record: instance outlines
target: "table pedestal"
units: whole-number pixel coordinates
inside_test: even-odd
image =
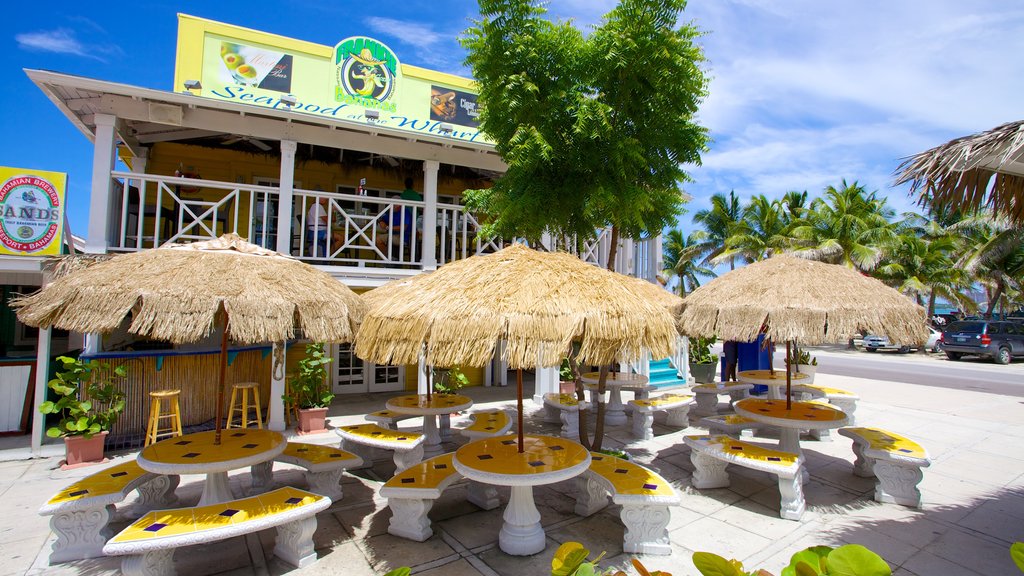
[[[621,398],[621,391],[619,387],[609,387],[609,402],[606,407],[605,420],[606,424],[612,426],[620,426],[627,423],[627,418]]]
[[[437,424],[437,417],[433,415],[423,415],[423,434],[425,435],[423,447],[425,455],[435,455],[442,452],[441,442],[442,442],[439,430]]]
[[[227,472],[216,472],[207,474],[203,492],[198,504],[198,506],[202,506],[229,501],[235,498],[229,486]]]
[[[503,516],[504,522],[499,534],[499,549],[510,555],[523,556],[537,554],[546,548],[545,534],[540,522],[541,516],[535,505],[532,486],[512,486],[510,499]]]

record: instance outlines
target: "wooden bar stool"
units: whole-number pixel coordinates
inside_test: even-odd
[[[296,374],[291,372],[287,374],[285,381],[284,406],[284,415],[286,426],[290,426],[292,419],[297,423],[299,420],[299,408],[297,396],[292,390],[290,383]]]
[[[175,389],[154,391],[149,393],[151,398],[150,415],[144,445],[147,446],[155,442],[162,436],[173,437],[182,435],[179,401],[180,390]],[[161,428],[160,424],[163,419],[170,419],[169,426]],[[163,401],[167,402],[167,412],[163,412]]]
[[[240,409],[240,428],[247,428],[249,423],[250,412],[254,407],[256,414],[256,425],[258,429],[263,429],[259,384],[256,382],[245,382],[232,385],[232,389],[230,407],[225,428],[231,428],[233,424],[233,416],[236,409]],[[249,405],[251,395],[252,406]],[[240,399],[240,406],[237,404]]]

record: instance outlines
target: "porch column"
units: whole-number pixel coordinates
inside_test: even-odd
[[[418,362],[417,375],[417,394],[426,394],[427,392],[429,383],[428,378],[428,367],[425,361],[425,356],[421,351]]]
[[[48,372],[51,342],[51,328],[39,328],[38,334],[34,398],[32,421],[31,444],[31,452],[34,457],[40,457],[45,417],[39,410],[42,403],[46,401],[47,393]]]
[[[421,241],[422,269],[430,271],[437,269],[436,249],[437,199],[437,177],[439,166],[439,162],[435,160],[425,160],[423,165],[424,177],[424,200],[423,225]]]
[[[661,271],[663,267],[663,236],[660,234],[651,239],[648,243],[650,251],[649,255],[650,269],[648,279],[655,282],[657,281],[657,276]]]
[[[557,393],[560,391],[558,375],[558,371],[559,367],[542,367],[538,360],[535,373],[535,392],[533,398],[534,402],[538,405],[543,405],[543,396],[547,393]]]
[[[270,388],[270,396],[268,409],[267,428],[274,431],[285,431],[284,408],[283,396],[285,391],[286,342],[274,342],[272,346],[272,374]]]
[[[277,241],[276,250],[281,254],[291,255],[293,230],[292,229],[292,212],[294,193],[294,175],[295,155],[297,143],[291,140],[282,140],[280,144],[281,150],[281,158],[279,183],[279,196],[277,230]]]
[[[92,253],[107,253],[109,245],[110,218],[111,176],[115,159],[115,129],[116,117],[108,114],[96,114],[94,118],[96,127],[95,132],[91,185],[89,220],[85,251]]]

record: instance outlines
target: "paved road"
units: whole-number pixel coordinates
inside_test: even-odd
[[[950,361],[941,354],[901,354],[883,351],[871,353],[859,349],[851,351],[838,347],[812,349],[812,354],[818,357],[820,373],[895,381],[922,385],[956,389],[965,389],[1020,397],[1024,397],[1024,359],[1016,360],[1008,366],[997,365],[989,360],[967,358],[958,362]],[[784,352],[776,354],[776,367],[784,367]]]

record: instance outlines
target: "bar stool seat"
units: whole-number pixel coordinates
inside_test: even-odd
[[[232,385],[232,389],[230,407],[225,428],[232,428],[234,413],[237,408],[240,412],[240,428],[247,428],[249,423],[251,409],[255,409],[256,414],[255,423],[257,428],[263,429],[259,383],[255,382],[243,382]],[[250,395],[252,405],[250,405]]]
[[[144,445],[147,446],[157,441],[161,437],[173,437],[182,435],[179,400],[180,390],[176,389],[160,390],[150,392],[151,401],[150,408],[150,415]],[[171,421],[167,427],[161,427],[161,421],[166,419]],[[166,400],[168,411],[163,412],[163,404]]]

